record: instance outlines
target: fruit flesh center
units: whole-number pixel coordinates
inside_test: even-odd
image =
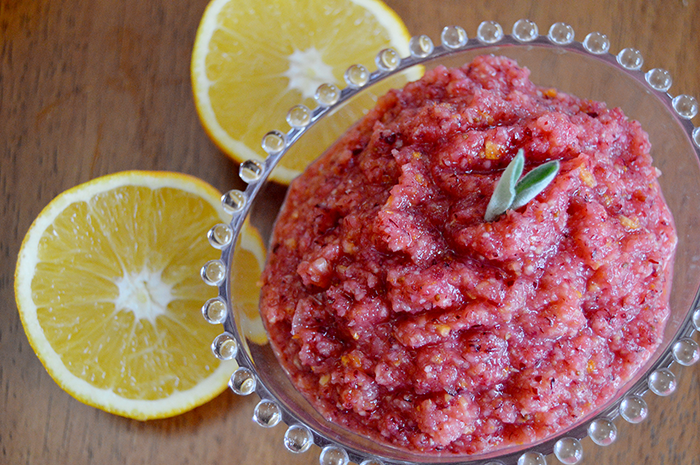
[[[289,79],[288,89],[295,89],[302,93],[304,98],[313,98],[316,90],[320,85],[325,83],[334,84],[335,80],[332,67],[324,62],[320,52],[315,47],[311,47],[303,51],[297,50],[288,56],[289,64],[289,68],[283,75]]]
[[[171,286],[162,281],[160,272],[144,269],[137,273],[125,273],[123,277],[116,282],[119,294],[115,301],[116,311],[129,310],[133,312],[137,320],[147,320],[154,324],[157,317],[166,313],[168,305],[173,299]]]

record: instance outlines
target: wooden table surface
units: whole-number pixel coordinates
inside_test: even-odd
[[[0,0],[0,188],[5,199],[0,209],[2,217],[0,299],[0,464],[260,464],[318,464],[318,448],[297,456],[282,448],[283,425],[266,431],[251,422],[254,398],[238,398],[228,391],[206,405],[172,419],[140,422],[111,415],[75,401],[53,382],[29,346],[18,317],[13,294],[13,274],[20,243],[34,217],[59,192],[98,176],[127,169],[167,170],[184,172],[200,177],[223,191],[238,185],[237,167],[214,146],[200,125],[191,96],[189,66],[194,34],[207,0]],[[516,19],[530,18],[545,32],[557,20],[572,24],[580,41],[588,32],[598,31],[609,35],[613,53],[631,45],[642,51],[646,68],[666,67],[675,79],[670,93],[700,95],[700,0],[537,1],[385,0],[403,18],[412,34],[427,33],[437,42],[443,25],[461,24],[472,38],[480,21],[491,19],[500,22],[508,33]],[[584,440],[585,464],[700,464],[700,363],[692,368],[674,369],[679,375],[678,392],[667,398],[647,396],[651,415],[640,425],[619,424],[619,441],[604,449]]]

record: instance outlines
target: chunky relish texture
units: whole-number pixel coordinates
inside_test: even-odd
[[[470,454],[541,439],[569,425],[611,397],[653,353],[660,342],[669,312],[668,297],[676,239],[672,216],[661,194],[646,132],[620,110],[532,84],[528,71],[506,57],[482,56],[458,69],[435,68],[418,81],[382,97],[375,108],[292,184],[276,224],[263,280],[261,310],[274,350],[295,385],[325,417],[359,433],[408,450]],[[501,173],[521,147],[525,155],[525,172],[549,160],[560,159],[561,169],[551,184],[530,203],[485,223],[484,212]]]

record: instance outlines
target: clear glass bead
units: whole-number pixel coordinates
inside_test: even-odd
[[[321,84],[317,89],[315,93],[314,98],[320,106],[324,107],[328,107],[333,105],[338,102],[340,96],[340,92],[339,88],[335,85],[326,83],[327,84]]]
[[[346,71],[344,75],[345,82],[352,88],[360,88],[367,84],[370,78],[370,74],[368,70],[365,66],[359,64],[355,64],[350,66]]]
[[[518,458],[517,465],[547,465],[546,459],[544,455],[538,452],[531,451],[523,454]]]
[[[233,237],[233,233],[231,229],[228,225],[224,224],[217,224],[208,231],[207,237],[211,246],[219,250],[224,248],[230,244]]]
[[[270,155],[278,153],[284,149],[286,145],[286,135],[280,131],[274,130],[269,132],[263,137],[261,145],[264,151]]]
[[[411,56],[418,58],[424,58],[430,55],[434,50],[434,45],[431,39],[426,35],[421,35],[412,37],[409,42],[409,48]]]
[[[484,44],[493,44],[498,42],[503,39],[504,34],[502,28],[500,24],[494,21],[484,21],[478,26],[477,33],[477,40]]]
[[[672,84],[672,79],[670,73],[666,70],[659,68],[654,69],[650,70],[645,74],[645,78],[649,85],[654,89],[658,91],[665,92],[669,90]]]
[[[263,172],[263,168],[261,164],[257,161],[253,160],[245,160],[239,167],[239,176],[244,182],[249,183],[256,181],[260,178]]]
[[[672,103],[673,107],[680,117],[687,119],[691,119],[695,117],[698,113],[698,101],[694,97],[687,95],[679,95],[673,98]]]
[[[662,368],[651,373],[648,379],[648,386],[651,391],[660,396],[667,396],[671,394],[675,391],[677,385],[675,376],[668,368]]]
[[[370,458],[365,460],[359,465],[384,465],[384,464],[381,460],[373,458]]]
[[[448,26],[442,29],[441,36],[441,42],[446,48],[451,49],[455,49],[460,48],[466,45],[468,40],[467,34],[465,30],[458,26]]]
[[[567,45],[573,42],[575,35],[573,28],[570,25],[560,22],[554,24],[550,27],[548,35],[548,39],[553,43],[557,45]]]
[[[309,108],[304,105],[299,104],[293,107],[289,110],[286,116],[286,120],[290,127],[295,128],[302,128],[307,127],[311,120],[311,112]]]
[[[558,460],[567,465],[574,465],[580,462],[583,456],[583,448],[581,442],[575,438],[563,438],[555,443],[553,451]]]
[[[221,360],[231,360],[237,355],[238,345],[233,336],[229,333],[222,333],[214,339],[211,346],[211,350],[216,357]]]
[[[225,275],[225,267],[224,263],[219,260],[212,260],[208,262],[201,268],[200,273],[201,277],[206,284],[212,286],[217,286],[223,282]]]
[[[349,462],[349,457],[347,452],[343,449],[336,446],[330,445],[323,448],[319,457],[319,465],[347,465]]]
[[[600,446],[607,446],[615,442],[617,438],[617,429],[613,422],[607,419],[602,418],[594,421],[588,426],[588,435],[594,443]]]
[[[257,383],[256,379],[252,372],[248,368],[240,367],[232,375],[228,384],[230,389],[237,395],[246,396],[251,394],[255,391]]]
[[[647,417],[648,411],[647,403],[640,397],[635,395],[632,395],[624,398],[619,407],[620,415],[628,422],[634,424],[642,422]]]
[[[238,190],[233,189],[229,191],[222,196],[221,201],[224,211],[230,214],[233,214],[242,210],[245,205],[246,199],[244,193]]]
[[[629,70],[640,70],[644,62],[641,52],[633,48],[625,48],[619,52],[616,58],[619,64],[625,68]]]
[[[520,19],[514,24],[512,32],[513,37],[518,41],[522,43],[526,43],[535,40],[538,36],[539,31],[537,25],[533,21],[526,19]]]
[[[583,43],[584,48],[589,52],[593,54],[603,54],[608,52],[610,47],[610,41],[606,35],[598,32],[592,32],[587,35],[584,40]]]
[[[387,72],[395,70],[399,65],[401,60],[399,54],[395,50],[388,48],[380,51],[376,56],[375,61],[377,66],[380,71]]]
[[[700,347],[697,342],[690,338],[682,338],[673,345],[672,351],[674,359],[676,362],[684,366],[691,366],[700,360]]]
[[[700,148],[700,127],[698,127],[694,129],[692,134],[695,145],[699,148]],[[695,318],[694,316],[695,326],[696,330],[700,331],[700,310],[699,310],[695,312]]]
[[[213,324],[222,324],[226,320],[227,314],[227,310],[225,302],[220,297],[216,297],[208,300],[202,307],[201,311],[204,318],[208,323]]]
[[[261,426],[269,428],[278,425],[282,418],[280,409],[278,405],[272,401],[268,400],[261,400],[254,409],[253,420]]]
[[[289,427],[284,436],[284,446],[290,451],[296,453],[302,453],[307,451],[313,444],[313,435],[307,427],[297,424]]]

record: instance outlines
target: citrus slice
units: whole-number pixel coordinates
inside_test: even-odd
[[[286,132],[289,127],[285,120],[288,111],[297,104],[303,104],[312,109],[316,107],[313,96],[319,85],[326,83],[344,87],[344,73],[350,65],[360,64],[372,71],[376,54],[382,49],[393,48],[402,56],[408,55],[409,34],[401,19],[380,0],[212,0],[204,13],[196,35],[192,57],[191,72],[195,104],[204,128],[221,150],[238,162],[249,159],[262,160],[261,140],[268,131],[275,129]],[[301,138],[314,140],[303,148],[283,158],[270,178],[286,184],[326,148],[382,94],[389,88],[403,85],[407,80],[420,78],[421,70],[410,70],[389,82],[373,87],[374,98],[348,113],[344,124],[333,123],[331,127],[340,127],[340,132],[319,131],[318,136]]]
[[[22,322],[30,343],[52,378],[66,391],[80,401],[115,414],[142,420],[173,416],[202,404],[224,391],[236,362],[221,362],[211,353],[210,344],[223,330],[221,326],[208,324],[201,315],[201,305],[217,291],[201,281],[199,267],[220,254],[207,242],[206,231],[216,224],[229,221],[221,207],[219,193],[203,181],[179,173],[128,171],[98,178],[59,194],[35,219],[21,246],[15,274],[15,296]]]

